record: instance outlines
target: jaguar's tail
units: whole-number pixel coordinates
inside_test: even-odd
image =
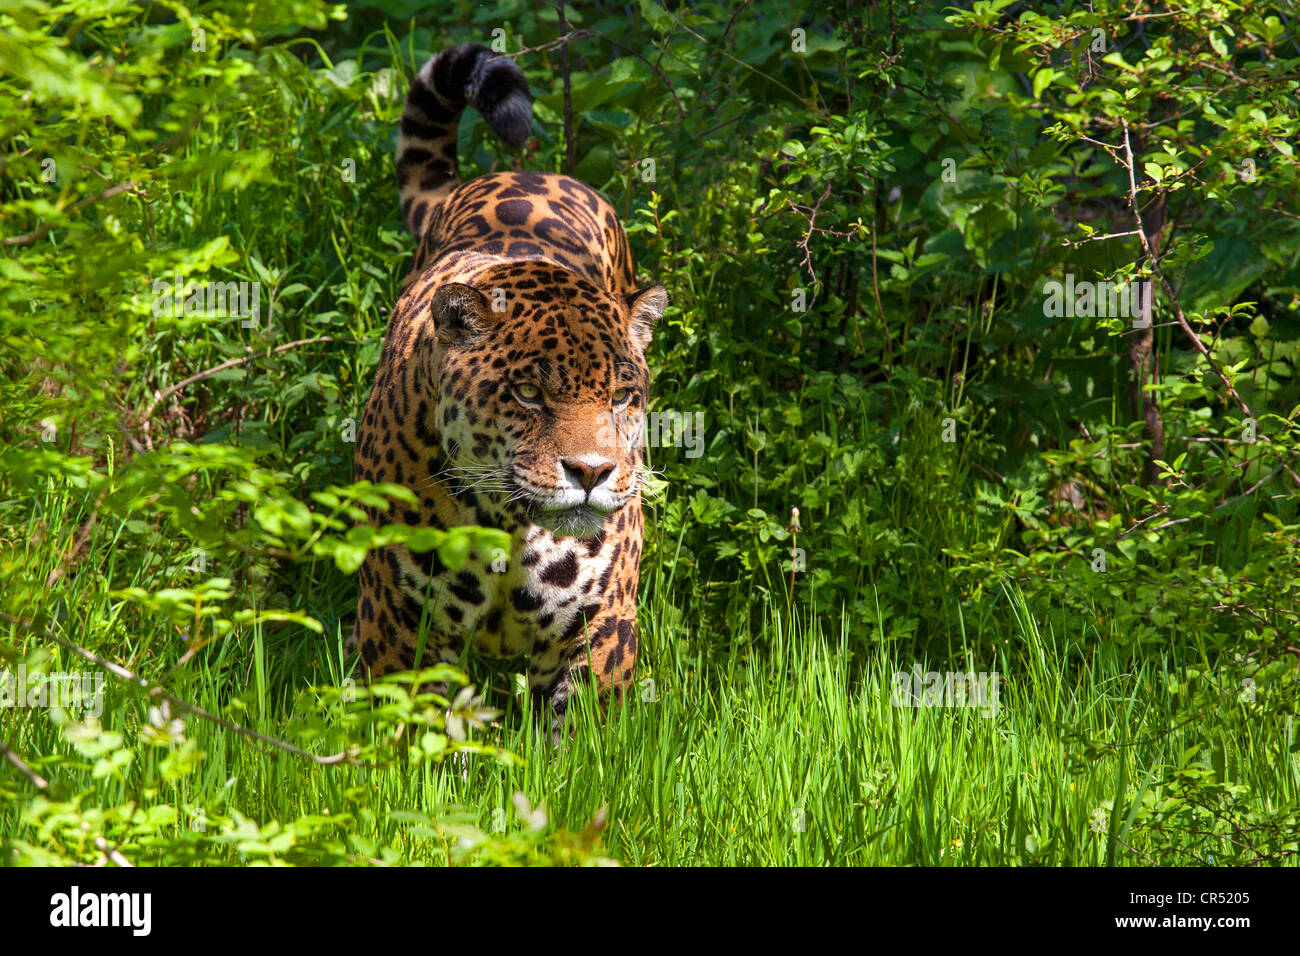
[[[396,170],[404,222],[413,236],[420,238],[433,210],[459,182],[457,167],[457,132],[459,116],[467,104],[476,108],[500,139],[515,147],[522,146],[531,128],[531,100],[526,79],[513,61],[478,44],[463,44],[440,52],[427,62],[414,79],[403,110],[397,146]]]

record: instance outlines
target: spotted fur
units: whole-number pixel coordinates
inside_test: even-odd
[[[473,105],[503,140],[518,145],[526,138],[532,112],[525,80],[514,63],[478,46],[459,46],[436,55],[414,79],[403,114],[396,167],[404,218],[420,246],[391,317],[379,368],[358,433],[355,478],[404,484],[417,494],[420,504],[399,517],[408,524],[443,529],[468,523],[505,529],[513,538],[510,556],[476,555],[454,573],[432,552],[416,554],[401,546],[371,550],[360,570],[357,641],[365,670],[374,675],[413,668],[422,624],[427,632],[421,664],[459,661],[467,645],[487,656],[527,655],[530,689],[549,702],[558,725],[572,692],[593,677],[602,690],[621,690],[631,679],[637,652],[636,607],[643,524],[640,492],[643,460],[636,426],[647,402],[646,346],[668,300],[662,285],[637,290],[627,237],[606,199],[570,177],[532,172],[495,173],[461,184],[456,174],[456,126],[463,107]]]

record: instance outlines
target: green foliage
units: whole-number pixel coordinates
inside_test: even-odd
[[[9,862],[96,862],[117,851],[135,862],[408,863],[1262,863],[1293,862],[1300,774],[1294,733],[1300,551],[1300,161],[1300,50],[1286,3],[1122,4],[933,3],[577,6],[445,3],[435,13],[409,0],[80,4],[30,1],[0,12],[0,221],[0,602],[3,667],[53,675],[89,663],[76,646],[139,677],[110,674],[104,713],[6,709],[0,739],[45,787],[9,763],[0,775],[0,846]],[[449,42],[496,42],[518,59],[536,93],[534,139],[514,158],[467,112],[459,141],[464,176],[509,165],[574,172],[610,197],[624,218],[644,278],[666,282],[673,301],[652,345],[653,411],[702,418],[704,431],[653,445],[640,669],[658,684],[662,706],[630,702],[605,727],[585,700],[571,747],[549,750],[511,673],[473,690],[456,670],[358,688],[342,646],[355,610],[354,572],[367,548],[398,539],[451,565],[509,543],[498,530],[409,528],[410,489],[351,482],[351,445],[408,256],[390,164],[410,72]],[[998,671],[1009,682],[1001,719],[889,706],[890,673],[925,667]],[[1153,283],[1148,382],[1133,380],[1135,329],[1128,316],[1048,306],[1051,282]],[[256,310],[189,305],[194,283],[257,283]],[[567,28],[570,85],[566,108],[559,42]],[[361,509],[386,510],[392,521],[373,528]]]

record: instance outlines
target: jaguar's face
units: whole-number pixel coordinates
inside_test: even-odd
[[[660,285],[625,297],[611,296],[582,281],[556,272],[549,283],[493,290],[488,296],[467,286],[445,286],[435,295],[434,312],[440,346],[437,416],[442,446],[460,486],[498,497],[517,521],[542,525],[558,535],[589,536],[639,491],[642,470],[641,427],[648,397],[648,376],[645,354],[654,322],[662,313],[668,298]],[[493,296],[503,311],[492,312]]]

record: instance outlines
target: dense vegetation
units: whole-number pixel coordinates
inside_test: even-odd
[[[412,862],[1256,864],[1293,862],[1300,847],[1300,744],[1296,724],[1300,563],[1300,46],[1293,7],[1282,0],[975,2],[608,4],[386,0],[25,2],[0,11],[0,668],[40,688],[39,674],[100,675],[101,705],[0,709],[0,846],[5,862]],[[400,224],[391,162],[408,77],[433,51],[467,40],[512,54],[534,84],[536,133],[520,156],[499,145],[473,113],[461,121],[461,175],[510,166],[572,172],[608,195],[624,217],[643,278],[664,281],[674,301],[652,347],[655,409],[702,428],[654,446],[637,692],[604,718],[588,696],[559,752],[524,714],[530,704],[513,667],[472,660],[449,710],[410,681],[358,686],[343,646],[354,614],[354,568],[375,537],[357,506],[410,492],[351,483],[352,442],[411,245]],[[1002,692],[994,708],[899,705],[895,673],[996,673]],[[187,282],[256,283],[257,309],[188,305]],[[495,540],[483,529],[436,535],[392,527],[452,563]],[[1150,310],[1122,303],[1098,283],[1149,291]]]

